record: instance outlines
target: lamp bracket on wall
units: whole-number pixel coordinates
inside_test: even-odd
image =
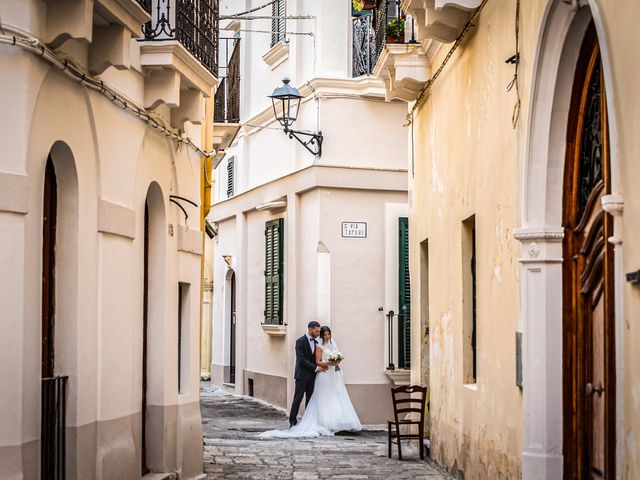
[[[176,195],[170,195],[169,197],[169,201],[177,205],[182,211],[185,217],[185,224],[188,219],[188,214],[185,208],[180,204],[178,200],[187,202],[197,208],[198,208],[198,205],[194,202],[186,198]]]
[[[322,132],[314,133],[308,132],[304,132],[293,130],[286,127],[284,129],[284,133],[289,136],[290,139],[294,138],[308,150],[312,154],[321,157],[322,151],[323,136]],[[303,140],[301,136],[309,138],[307,140]]]

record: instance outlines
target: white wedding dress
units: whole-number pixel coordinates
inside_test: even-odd
[[[357,414],[353,406],[344,383],[342,370],[336,371],[334,367],[329,367],[326,372],[317,372],[315,381],[314,392],[300,422],[289,430],[271,430],[260,435],[261,438],[286,438],[317,437],[321,435],[329,436],[339,431],[361,431],[362,427]],[[338,351],[337,346],[331,342],[327,344],[321,344],[316,348],[322,348],[322,362],[328,362],[328,356],[332,353]]]

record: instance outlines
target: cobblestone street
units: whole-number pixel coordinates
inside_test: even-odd
[[[203,422],[205,450],[204,455],[205,470],[208,479],[355,479],[446,479],[451,478],[430,463],[419,460],[417,448],[403,448],[404,461],[387,458],[386,434],[382,431],[366,431],[356,435],[328,437],[301,440],[263,439],[258,438],[259,433],[271,429],[284,429],[288,427],[286,416],[282,411],[256,401],[227,394],[217,389],[207,382],[202,385],[201,409]]]

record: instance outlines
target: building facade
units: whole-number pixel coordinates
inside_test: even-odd
[[[369,57],[357,55],[364,39],[369,42],[371,30],[363,37],[348,1],[280,2],[251,14],[268,18],[221,21],[221,37],[235,38],[239,49],[241,131],[215,171],[214,202],[209,218],[218,234],[213,243],[213,302],[212,381],[236,393],[250,395],[287,408],[294,392],[295,340],[306,332],[306,324],[313,319],[330,326],[346,359],[343,367],[348,390],[363,423],[383,423],[391,412],[389,387],[394,382],[385,372],[390,361],[408,368],[397,374],[409,382],[408,357],[399,360],[399,326],[394,318],[391,354],[386,312],[399,310],[402,225],[407,215],[407,131],[402,126],[406,108],[401,102],[385,103],[383,83],[360,69]],[[269,96],[286,76],[303,96],[295,130],[322,132],[324,139],[321,157],[287,136],[275,118]],[[262,4],[259,0],[247,2],[221,2],[221,16],[229,16]]]
[[[437,462],[469,479],[502,478],[548,479],[571,478],[639,478],[637,368],[640,308],[638,231],[640,198],[635,184],[640,172],[635,159],[639,140],[631,133],[640,112],[634,79],[638,74],[638,63],[632,60],[639,45],[632,20],[640,8],[636,2],[542,0],[530,2],[403,0],[402,7],[415,27],[416,43],[386,44],[376,62],[375,76],[385,81],[387,98],[405,100],[415,146],[408,156],[416,171],[409,178],[410,269],[412,285],[412,381],[430,385],[431,455]]]
[[[131,479],[178,472],[180,478],[195,479],[202,474],[202,434],[199,407],[199,333],[203,236],[200,226],[201,179],[211,141],[214,89],[217,84],[215,42],[217,14],[214,2],[170,0],[72,0],[58,3],[38,0],[10,0],[0,5],[0,95],[3,154],[0,160],[0,294],[1,301],[0,380],[0,478]],[[196,16],[200,19],[198,37],[187,20]]]

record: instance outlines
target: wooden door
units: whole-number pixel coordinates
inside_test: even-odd
[[[592,23],[586,34],[576,71],[568,131],[563,213],[565,230],[564,257],[564,435],[565,479],[614,479],[615,470],[615,367],[613,249],[608,239],[612,234],[612,217],[602,209],[601,198],[610,192],[610,168],[605,91],[600,53],[595,29]]]
[[[229,339],[230,343],[229,380],[230,383],[235,384],[236,364],[236,286],[235,273],[232,273],[230,280],[230,334]]]
[[[144,222],[143,283],[143,334],[142,357],[142,393],[141,416],[141,473],[144,475],[149,472],[146,460],[146,430],[147,394],[147,365],[148,347],[147,343],[148,317],[148,299],[149,293],[148,289],[149,279],[149,210],[148,205],[145,201]]]
[[[43,209],[43,236],[42,259],[42,341],[41,374],[43,379],[53,377],[54,373],[54,330],[55,308],[55,263],[56,241],[57,207],[57,182],[52,159],[48,158],[45,170]]]

